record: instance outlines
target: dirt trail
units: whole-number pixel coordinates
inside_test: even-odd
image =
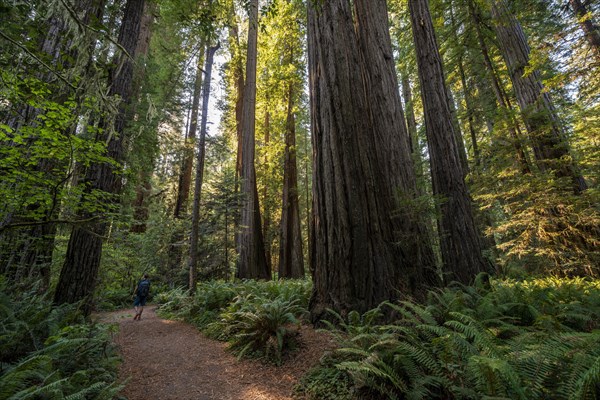
[[[117,322],[121,327],[115,339],[123,358],[119,376],[122,381],[128,380],[123,393],[129,400],[290,400],[292,389],[299,379],[311,366],[316,364],[324,352],[333,347],[333,341],[324,333],[315,332],[312,328],[303,326],[300,331],[301,349],[280,367],[265,364],[255,360],[239,360],[226,350],[226,344],[206,338],[193,326],[180,322],[160,319],[155,313],[155,307],[146,307],[141,321],[133,321],[132,310],[101,314],[100,319],[104,322]]]

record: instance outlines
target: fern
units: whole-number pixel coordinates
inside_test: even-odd
[[[111,343],[111,328],[107,326],[85,324],[77,311],[77,305],[55,307],[43,297],[29,296],[22,298],[6,295],[0,282],[0,301],[3,305],[0,317],[0,340],[2,354],[9,354],[9,357],[2,357],[3,369],[0,373],[0,399],[36,399],[40,398],[102,400],[114,398],[120,387],[114,384],[117,374],[118,359]]]
[[[96,382],[90,386],[83,389],[77,392],[65,397],[65,400],[85,400],[90,397],[90,394],[97,393],[109,386],[106,382]]]
[[[386,398],[419,399],[591,399],[597,397],[600,386],[600,331],[590,331],[600,310],[598,283],[582,280],[546,280],[532,281],[493,281],[473,287],[459,285],[430,293],[426,305],[405,302],[397,304],[386,303],[371,312],[378,313],[382,307],[389,307],[398,319],[387,325],[372,324],[374,320],[350,312],[346,320],[332,311],[336,323],[327,324],[334,332],[341,347],[336,353],[345,359],[337,364],[339,370],[351,373],[356,386]]]
[[[41,397],[45,397],[49,395],[56,398],[63,398],[63,389],[68,380],[67,378],[59,380],[51,380],[49,376],[50,383],[43,382],[39,384],[29,387],[14,394],[7,399],[8,400],[35,399]]]
[[[254,298],[254,295],[249,295],[244,302],[236,302],[230,311],[222,314],[222,322],[228,333],[231,348],[240,356],[246,356],[251,351],[263,355],[268,359],[274,359],[279,365],[284,349],[289,346],[295,332],[288,327],[299,324],[297,317],[305,314],[306,310],[297,304],[297,300],[288,301],[282,296],[270,301],[266,299]]]
[[[574,400],[580,400],[597,399],[600,394],[600,357],[597,357],[594,363],[590,367],[590,368],[581,375],[574,385],[576,390],[571,398]]]
[[[37,383],[44,381],[46,377],[52,373],[52,366],[50,357],[43,355],[36,354],[23,360],[17,364],[9,367],[3,371],[0,377],[0,398],[7,399],[12,395],[21,391]]]

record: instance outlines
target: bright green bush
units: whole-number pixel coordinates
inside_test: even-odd
[[[116,382],[119,359],[111,343],[112,326],[86,324],[74,305],[56,307],[42,297],[29,293],[18,297],[8,294],[3,280],[0,281],[0,399],[113,399],[121,388]]]

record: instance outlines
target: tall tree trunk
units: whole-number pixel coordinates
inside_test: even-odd
[[[478,166],[478,158],[478,150],[475,131],[474,132],[472,109],[470,101],[470,96],[466,81],[463,62],[464,54],[464,49],[457,33],[458,28],[454,15],[454,7],[451,3],[449,7],[451,28],[454,41],[459,48],[458,53],[457,66],[461,80],[466,109],[467,119],[467,125],[471,139],[474,151],[474,157]],[[451,90],[447,87],[448,92],[450,95],[450,104],[453,115],[454,126],[457,137],[457,143],[459,146],[459,153],[465,174],[468,174],[470,170],[466,148],[461,131],[459,120]]]
[[[415,165],[415,169],[418,183],[418,194],[422,196],[426,190],[422,186],[425,178],[424,163],[423,157],[421,153],[421,149],[417,129],[417,125],[414,110],[414,103],[411,86],[408,74],[404,72],[401,79],[402,89],[402,95],[405,101],[406,117],[406,121],[411,144],[411,149],[412,157]]]
[[[190,238],[189,275],[189,289],[191,294],[195,293],[197,280],[197,261],[199,234],[200,203],[203,180],[203,174],[205,158],[205,145],[207,130],[208,106],[210,95],[210,91],[211,77],[214,54],[220,46],[218,44],[207,49],[202,101],[202,111],[199,142],[198,140],[197,165],[195,180],[193,208],[191,233]]]
[[[512,105],[502,86],[490,57],[487,45],[482,30],[482,26],[483,22],[479,11],[473,0],[468,0],[468,4],[469,14],[473,24],[484,62],[493,90],[495,96],[503,117],[507,118],[509,122],[508,128],[517,157],[517,161],[521,168],[522,174],[527,174],[531,172],[529,161],[522,142],[523,135],[519,127],[519,123],[514,116]]]
[[[465,181],[450,109],[441,59],[429,10],[427,0],[409,0],[409,5],[425,114],[425,124],[428,141],[434,195],[442,198],[439,208],[440,213],[438,223],[444,271],[450,280],[456,280],[463,283],[471,283],[477,273],[490,270],[482,255],[478,233],[474,222],[470,197]]]
[[[600,62],[600,29],[593,21],[591,12],[587,10],[586,5],[580,0],[569,0],[569,3],[578,20],[578,22],[598,61]]]
[[[154,168],[154,160],[150,160],[142,165],[138,175],[139,177],[139,182],[136,187],[136,198],[133,203],[133,222],[130,231],[136,233],[141,233],[145,232],[147,227],[146,223],[149,216],[148,202],[152,189],[151,179]],[[137,45],[135,52],[137,58],[147,58],[150,42],[152,37],[152,25],[154,21],[154,13],[157,5],[153,2],[146,2]],[[135,80],[132,95],[132,99],[139,99],[140,94],[145,76],[145,72],[143,68],[138,68],[135,74]],[[131,114],[135,116],[137,112],[135,105],[139,104],[139,101],[135,101]]]
[[[460,161],[465,178],[469,172],[469,167],[467,154],[461,130],[455,103],[453,94],[451,90],[446,86],[447,101],[450,111],[451,119],[453,126],[453,132],[455,136],[455,141]]]
[[[355,26],[358,43],[361,53],[362,66],[367,72],[365,89],[367,100],[378,105],[370,110],[368,116],[379,139],[374,142],[380,147],[376,151],[387,164],[388,179],[395,201],[391,204],[398,218],[395,222],[396,241],[402,249],[403,262],[396,267],[396,273],[402,275],[396,279],[407,284],[407,289],[415,294],[419,286],[437,283],[436,263],[425,219],[414,215],[414,209],[410,202],[419,194],[411,148],[411,139],[407,129],[399,91],[399,86],[392,49],[386,0],[354,1]]]
[[[354,0],[356,22],[348,0],[331,0],[315,5],[309,2],[308,35],[312,135],[313,143],[313,212],[310,256],[314,285],[310,306],[313,321],[318,321],[330,307],[344,314],[351,310],[366,311],[384,300],[396,298],[399,290],[411,290],[421,283],[425,268],[434,268],[433,256],[417,220],[398,218],[395,190],[410,198],[416,191],[408,134],[404,126],[388,28],[386,3],[382,0]]]
[[[480,166],[480,154],[477,140],[477,136],[474,125],[474,111],[472,103],[471,95],[471,91],[467,81],[464,69],[463,58],[462,52],[458,61],[458,65],[462,88],[463,88],[463,95],[465,100],[465,104],[467,117],[467,123],[470,135],[471,142],[476,166]]]
[[[249,5],[248,51],[247,49],[246,80],[243,98],[242,129],[243,142],[242,151],[242,167],[241,182],[242,208],[238,248],[239,256],[237,272],[237,277],[255,279],[270,279],[271,275],[265,255],[257,188],[255,166],[255,127],[257,40],[258,28],[258,0],[252,0]]]
[[[458,47],[457,67],[459,72],[465,105],[466,110],[467,122],[468,127],[476,166],[480,166],[480,158],[476,132],[475,133],[474,120],[474,111],[472,103],[470,86],[469,88],[464,67],[464,58],[465,50],[463,45],[460,40],[457,32],[460,28],[456,22],[453,5],[451,3],[450,8],[450,13],[452,30],[451,29],[454,40]],[[466,156],[466,149],[465,151],[465,158]]]
[[[311,198],[312,189],[309,185],[311,181],[310,175],[313,175],[309,169],[312,165],[309,159],[310,154],[309,151],[308,129],[305,129],[304,132],[304,172],[305,170],[304,179],[305,193],[304,193],[306,201],[306,219],[305,223],[306,229],[306,243],[308,243],[308,249],[307,253],[311,252],[310,251],[311,235],[312,231],[311,227],[312,203],[312,196]],[[310,254],[307,255],[310,261]]]
[[[73,228],[69,240],[65,262],[61,271],[54,298],[55,303],[74,303],[85,299],[84,312],[89,313],[101,258],[103,236],[107,233],[108,222],[105,217],[89,210],[84,217],[98,219],[88,226],[78,226]],[[114,124],[111,126],[105,122],[104,130],[100,134],[99,141],[107,142],[107,155],[119,164],[124,161],[124,139],[127,111],[131,98],[134,69],[134,62],[127,54],[120,54],[116,63],[117,67],[109,75],[111,84],[109,95],[118,96],[121,100]],[[145,0],[127,0],[118,40],[119,44],[131,55],[135,55],[144,9]],[[121,191],[121,179],[118,168],[108,163],[93,163],[86,172],[86,181],[89,190],[98,190],[115,196]],[[112,204],[118,203],[113,197]]]
[[[294,98],[293,83],[290,83],[288,94],[288,105],[285,136],[284,173],[282,212],[280,228],[279,270],[279,278],[304,278],[304,263],[303,259],[299,201],[298,196],[297,173],[296,146],[296,135],[294,110]]]
[[[178,193],[174,213],[175,218],[182,218],[184,213],[186,212],[191,184],[195,142],[198,123],[198,115],[202,85],[202,69],[204,58],[204,52],[205,46],[203,38],[200,43],[195,77],[191,110],[190,124],[185,144],[184,155],[182,162],[182,167],[179,178]]]
[[[526,74],[525,70],[529,63],[530,48],[521,25],[511,13],[503,0],[492,0],[492,15],[500,49],[507,66],[524,121],[530,136],[537,164],[542,171],[552,171],[560,178],[569,178],[572,182],[573,190],[577,193],[584,191],[588,186],[579,172],[570,152],[568,144],[563,131],[563,126],[557,115],[549,95],[544,89],[539,71],[535,70]]]
[[[229,45],[230,49],[235,48],[230,53],[231,59],[235,60],[233,70],[236,94],[235,112],[236,120],[236,133],[237,141],[236,162],[234,184],[234,192],[236,197],[237,207],[233,217],[234,231],[234,245],[238,250],[240,235],[239,226],[241,215],[241,205],[238,195],[240,187],[240,179],[242,171],[242,119],[245,82],[243,66],[239,49],[240,45],[237,25],[231,20],[229,31]],[[235,14],[235,10],[232,3],[230,17],[233,21]]]
[[[134,233],[145,233],[147,228],[146,222],[149,216],[148,201],[149,196],[152,190],[151,180],[151,174],[147,171],[140,171],[140,182],[136,188],[136,197],[133,203],[133,222],[130,231]]]
[[[413,158],[418,157],[420,160],[420,148],[418,139],[417,126],[416,120],[414,112],[414,107],[411,88],[408,74],[403,72],[401,81],[402,87],[402,93],[405,103],[407,128],[410,140],[411,148],[411,153],[413,154]]]
[[[272,240],[270,232],[271,228],[271,218],[267,200],[268,194],[268,182],[266,182],[263,188],[264,210],[263,236],[265,243],[265,255],[267,266],[270,271],[272,270],[272,251],[271,253]],[[265,148],[268,148],[270,140],[270,111],[268,110],[269,104],[268,97],[267,99],[267,109],[265,115],[265,131],[264,144]],[[268,157],[266,152],[264,158],[265,167],[268,171]]]

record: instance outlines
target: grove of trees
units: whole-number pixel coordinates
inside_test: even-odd
[[[141,273],[149,272],[158,288],[187,287],[192,293],[200,280],[312,278],[311,319],[318,323],[332,309],[343,315],[370,310],[385,300],[423,299],[427,290],[456,281],[469,286],[480,273],[515,277],[531,274],[596,277],[600,276],[600,3],[580,0],[69,0],[16,2],[1,0],[0,7],[0,271],[11,290],[44,292],[57,304],[80,302],[88,314],[107,293],[129,294]]]

